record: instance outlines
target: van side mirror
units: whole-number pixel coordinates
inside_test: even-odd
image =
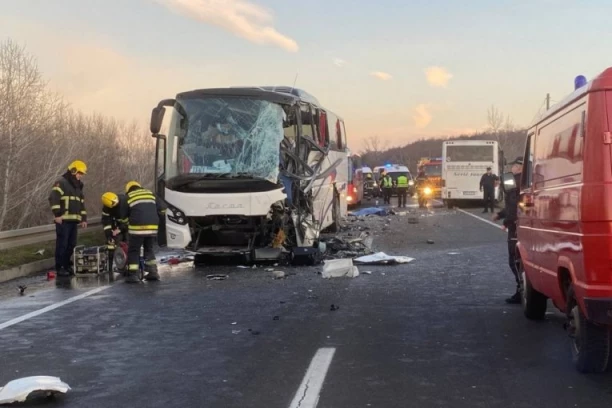
[[[506,192],[514,190],[519,187],[516,184],[515,177],[514,179],[514,174],[510,172],[506,173],[505,172],[502,176],[503,187]]]
[[[165,110],[164,106],[156,106],[152,111],[150,123],[150,130],[154,138],[160,132]]]

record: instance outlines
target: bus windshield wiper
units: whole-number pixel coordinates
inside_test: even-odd
[[[172,185],[173,188],[178,188],[183,187],[196,182],[204,180],[216,178],[219,174],[210,173],[206,173],[208,174],[204,174],[197,176],[199,177],[192,177],[189,179],[184,181],[177,184]]]

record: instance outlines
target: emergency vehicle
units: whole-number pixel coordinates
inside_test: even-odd
[[[426,157],[420,159],[417,165],[418,171],[420,174],[422,171],[427,178],[429,187],[433,190],[431,194],[433,198],[440,198],[442,194],[442,157],[436,158],[432,158]]]

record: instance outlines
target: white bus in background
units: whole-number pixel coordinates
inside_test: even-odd
[[[484,196],[480,189],[480,180],[487,167],[491,167],[494,174],[500,177],[503,172],[504,159],[502,151],[497,141],[483,140],[455,140],[443,142],[442,155],[443,160],[442,169],[442,198],[445,205],[450,208],[462,201],[469,201],[483,200]],[[503,200],[503,191],[498,184],[495,189],[495,198],[498,203]]]

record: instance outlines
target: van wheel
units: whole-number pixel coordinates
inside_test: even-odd
[[[341,222],[340,199],[338,194],[334,192],[333,202],[332,207],[332,213],[333,221],[328,230],[335,233],[340,232],[341,228]]]
[[[518,266],[518,270],[520,278],[521,289],[521,301],[524,314],[529,320],[542,320],[545,316],[547,308],[547,298],[541,293],[534,289],[526,274],[522,261],[519,259]]]
[[[566,327],[571,340],[571,346],[573,362],[577,370],[582,373],[600,373],[605,371],[608,365],[608,360],[610,356],[610,330],[608,327],[596,325],[588,321],[576,301],[573,287],[571,284],[567,294],[568,303],[567,306],[567,314],[568,322]]]

